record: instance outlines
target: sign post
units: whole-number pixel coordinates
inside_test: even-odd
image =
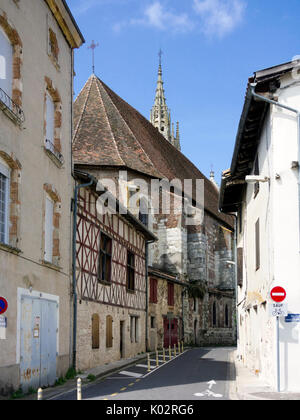
[[[280,329],[279,318],[283,316],[287,316],[287,306],[283,303],[286,298],[286,292],[284,288],[280,287],[276,287],[271,290],[270,296],[274,303],[272,304],[271,308],[272,312],[272,316],[276,316],[277,328],[277,390],[279,393],[281,388],[280,379]]]
[[[7,318],[2,315],[7,311],[8,307],[8,305],[7,301],[4,297],[0,297],[0,340],[4,340],[6,339],[7,323]]]

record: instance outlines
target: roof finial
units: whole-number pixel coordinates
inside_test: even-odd
[[[161,68],[162,62],[162,57],[163,53],[160,47],[159,54],[158,53],[159,57],[159,65]]]
[[[91,45],[87,48],[92,50],[92,71],[94,75],[95,73],[95,66],[94,53],[95,49],[99,46],[99,43],[95,44],[94,40],[93,40]]]

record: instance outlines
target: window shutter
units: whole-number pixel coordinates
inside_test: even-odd
[[[52,262],[53,256],[53,224],[54,208],[54,204],[52,200],[48,197],[46,197],[45,216],[45,255],[44,257],[45,261]]]
[[[168,305],[170,306],[174,306],[174,284],[170,283],[168,283]]]
[[[154,286],[153,284],[154,289],[154,293],[153,298],[155,304],[157,304],[158,301],[157,296],[157,287],[158,283],[157,279],[153,279],[154,281]]]
[[[98,314],[94,314],[92,317],[92,349],[99,349],[100,340],[99,339],[99,316]]]
[[[55,106],[53,101],[49,94],[47,92],[46,97],[46,140],[49,140],[53,145],[54,143],[54,122]]]
[[[106,347],[111,349],[113,341],[112,330],[112,318],[111,316],[107,316],[106,321]]]
[[[13,68],[13,47],[10,42],[4,31],[0,27],[0,88],[10,97],[12,97],[12,80],[13,80],[12,76]]]

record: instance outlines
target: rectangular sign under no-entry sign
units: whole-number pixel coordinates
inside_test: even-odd
[[[0,316],[0,340],[5,340],[6,338],[7,322],[7,318],[3,316]]]
[[[285,322],[288,323],[300,323],[300,314],[287,314],[289,315],[285,317]]]

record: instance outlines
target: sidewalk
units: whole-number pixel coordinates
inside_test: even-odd
[[[238,362],[234,354],[235,360],[234,359],[236,374],[235,393],[238,400],[300,400],[300,393],[291,393],[283,392],[279,393],[277,392],[261,380],[259,377],[243,366],[242,362]]]
[[[43,400],[50,400],[62,394],[76,390],[77,386],[77,378],[82,378],[82,388],[86,387],[94,383],[88,380],[88,376],[92,375],[98,380],[103,379],[107,376],[124,368],[134,365],[140,361],[147,360],[147,354],[143,354],[130,359],[122,360],[92,369],[90,369],[81,374],[78,375],[76,379],[68,380],[65,384],[49,388],[43,389]],[[21,400],[37,400],[37,394],[33,394],[24,397],[16,399],[16,401]],[[0,397],[0,401],[1,400],[7,399]]]

